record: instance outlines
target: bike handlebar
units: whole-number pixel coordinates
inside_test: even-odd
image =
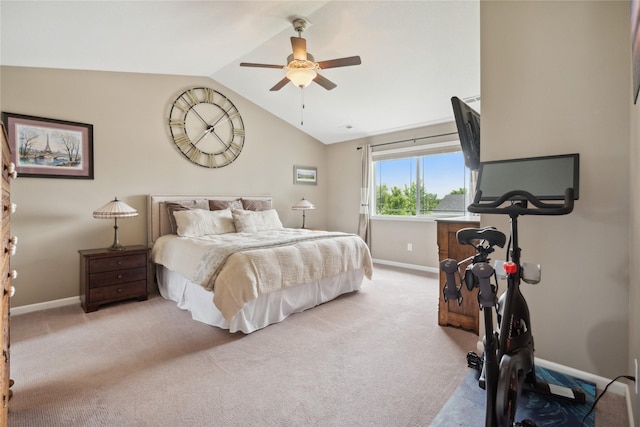
[[[474,202],[467,207],[468,211],[474,213],[520,215],[563,215],[572,212],[574,204],[574,188],[566,188],[564,196],[564,200],[562,204],[556,203],[547,203],[543,202],[532,194],[526,191],[520,190],[516,190],[508,192],[491,202],[480,203],[482,193],[480,189],[475,194]],[[515,203],[508,206],[501,207],[502,203],[509,202],[529,202],[537,208],[528,208],[526,203]]]

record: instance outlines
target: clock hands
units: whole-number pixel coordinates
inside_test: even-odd
[[[215,123],[211,125],[214,128],[231,120],[237,116],[239,114],[235,113],[229,116],[228,111],[234,107],[230,107],[228,110],[224,111],[224,113]],[[221,119],[225,118],[224,119],[224,120]]]
[[[228,111],[235,107],[231,106],[228,110],[223,110],[223,115],[218,119],[214,122],[210,124],[201,116],[195,108],[190,109],[194,114],[206,127],[204,133],[193,143],[194,147],[200,141],[205,139],[211,132],[215,132],[215,127],[227,122],[233,118],[228,114]],[[216,135],[221,142],[223,141]],[[226,117],[226,120],[221,120]]]
[[[208,125],[207,129],[206,129],[200,137],[191,144],[194,146],[195,146],[201,141],[207,138],[209,134],[213,131],[213,126]]]
[[[201,141],[207,138],[209,134],[214,133],[215,135],[215,127],[229,120],[229,118],[221,122],[224,117],[229,115],[225,111],[223,115],[217,120],[214,123],[210,124],[205,120],[202,117],[194,108],[193,110],[194,114],[205,124],[206,128],[203,133],[198,139],[193,142],[194,147]],[[222,141],[216,133],[216,137],[222,142]]]
[[[215,128],[229,121],[238,116],[237,112],[233,114],[229,115],[228,112],[235,107],[231,106],[228,110],[223,110],[223,114],[216,120],[210,124],[206,121],[200,116],[195,109],[192,110],[199,119],[207,126],[205,130],[201,136],[191,144],[195,146],[200,142],[204,140],[212,133],[213,133],[221,144],[227,149],[230,147],[230,143],[228,146],[221,137],[215,132]]]
[[[223,122],[218,123],[215,125],[208,125],[208,126],[201,136],[196,139],[192,144],[194,147],[199,143],[207,138],[210,134],[214,134],[218,140],[225,148],[226,150],[231,145],[227,145],[221,137],[215,132],[215,128],[216,126],[225,122],[229,120],[228,119]]]
[[[199,120],[203,122],[207,127],[210,126],[202,117],[197,111],[195,108],[192,108],[191,111],[197,116]]]
[[[215,131],[213,127],[212,128],[212,132],[209,133],[213,133],[218,140],[225,148],[225,150],[229,148],[230,144],[228,146],[223,140]]]

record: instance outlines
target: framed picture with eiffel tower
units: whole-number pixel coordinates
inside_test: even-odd
[[[93,125],[11,113],[2,112],[2,119],[7,133],[7,137],[11,151],[11,160],[19,177],[94,179],[93,164]]]

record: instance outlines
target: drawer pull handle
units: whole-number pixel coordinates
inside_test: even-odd
[[[8,273],[8,277],[12,279],[16,279],[18,276],[18,272],[16,270],[12,270]]]
[[[8,205],[4,205],[4,210],[7,211],[8,211],[13,214],[14,213],[15,213],[17,208],[17,204],[13,203],[9,203]]]
[[[12,256],[16,254],[17,247],[14,243],[10,243],[6,249],[5,250],[6,253],[9,253],[10,256]]]
[[[9,293],[9,297],[13,297],[15,294],[15,288],[16,287],[12,286],[11,285]]]
[[[8,172],[8,176],[13,179],[15,179],[17,178],[17,174],[16,167],[15,163],[11,162],[9,164],[5,166],[5,170]]]
[[[122,288],[118,288],[117,291],[118,293],[122,292]]]
[[[119,279],[122,279],[123,276],[120,274],[116,277]]]
[[[121,260],[117,260],[116,263],[118,265],[122,265],[123,262]]]

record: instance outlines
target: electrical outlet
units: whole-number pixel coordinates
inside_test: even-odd
[[[407,246],[407,251],[412,251],[412,243],[408,243]]]

